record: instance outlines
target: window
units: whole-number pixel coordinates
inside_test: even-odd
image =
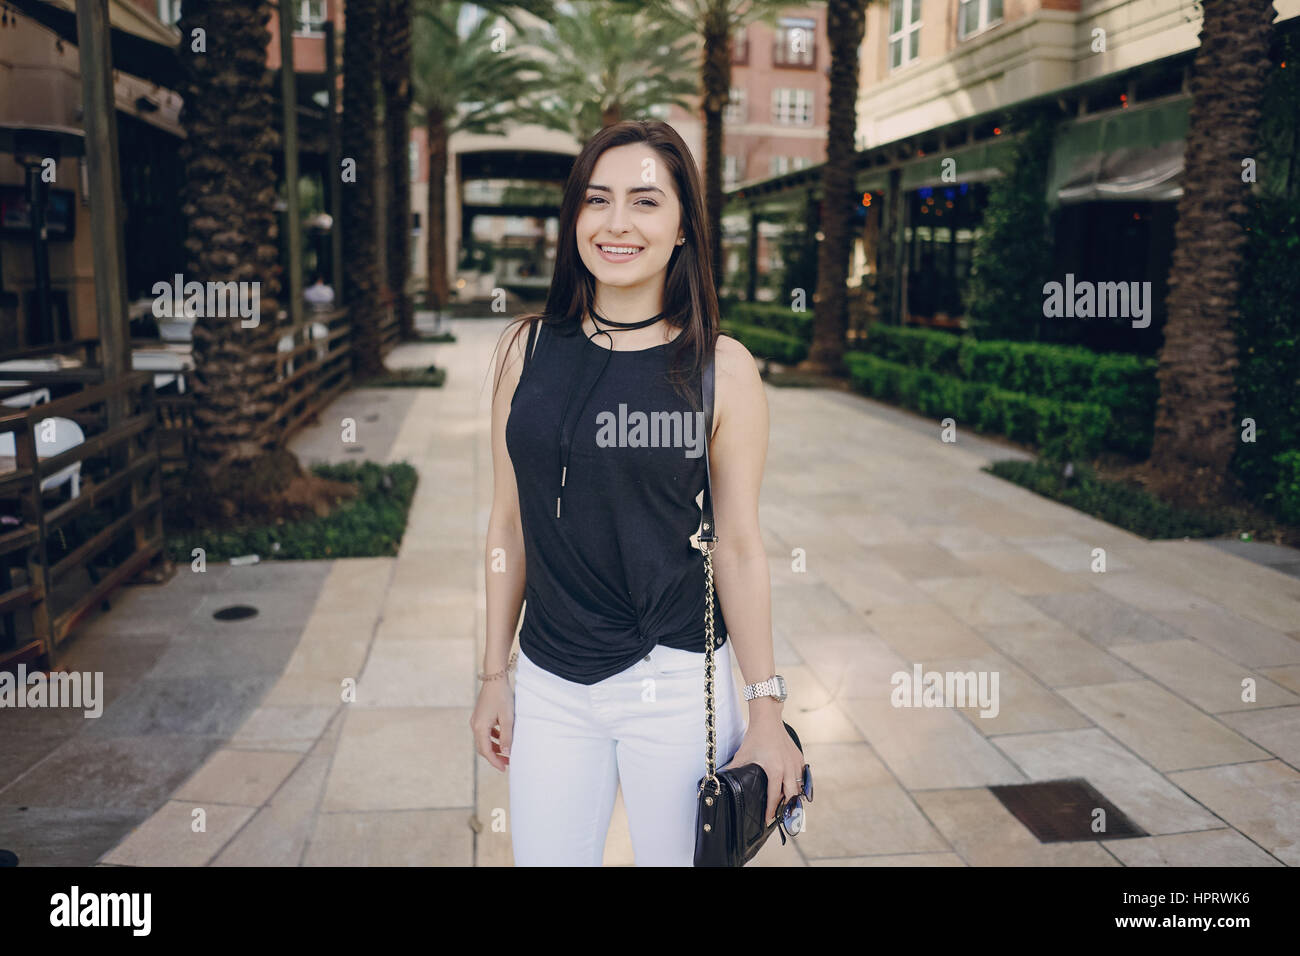
[[[158,0],[158,17],[161,22],[168,25],[176,25],[180,19],[181,13],[181,0]]]
[[[725,123],[744,123],[747,118],[746,90],[741,87],[730,87],[729,102],[723,112],[723,119]]]
[[[815,53],[816,21],[812,19],[782,17],[779,22],[779,28],[774,39],[773,60],[774,66],[815,68]]]
[[[960,0],[958,19],[959,38],[964,39],[1001,20],[1003,13],[1003,0]]]
[[[733,36],[732,57],[732,63],[739,65],[748,65],[748,53],[747,28],[743,27]]]
[[[779,88],[773,91],[773,122],[782,125],[811,126],[813,121],[813,91],[801,89]]]
[[[324,25],[327,21],[326,0],[299,0],[297,5],[296,22],[294,33],[301,35],[313,35],[322,33]]]
[[[788,172],[790,168],[790,157],[786,156],[772,156],[770,161],[771,175],[782,175]]]
[[[891,0],[890,5],[889,60],[891,70],[915,60],[919,53],[919,43],[921,0]]]
[[[723,172],[724,188],[731,189],[739,180],[743,174],[743,164],[739,157],[731,155],[725,155]]]
[[[811,164],[810,160],[805,157],[793,157],[792,162],[792,169],[796,171],[807,167]]]
[[[410,170],[410,181],[414,182],[418,181],[419,169],[419,146],[418,142],[412,139],[409,144],[408,154]]]

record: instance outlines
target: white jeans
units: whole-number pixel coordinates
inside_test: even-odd
[[[519,651],[514,690],[515,722],[509,762],[510,829],[516,866],[600,866],[617,790],[621,786],[637,866],[693,866],[698,783],[706,770],[704,655],[659,645],[624,671],[592,685],[579,684],[549,673]],[[715,767],[720,769],[731,760],[745,733],[728,640],[715,651]]]

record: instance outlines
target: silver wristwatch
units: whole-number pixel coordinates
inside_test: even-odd
[[[774,675],[766,680],[744,686],[744,700],[749,701],[759,697],[770,696],[783,703],[787,697],[786,683],[781,675]]]

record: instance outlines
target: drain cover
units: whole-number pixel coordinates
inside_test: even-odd
[[[380,415],[376,413],[365,416],[365,422],[378,422],[380,419]]]
[[[350,453],[355,454],[364,452],[364,447],[356,445],[350,445],[345,449],[346,453]]]
[[[220,609],[213,613],[213,617],[218,620],[225,621],[232,621],[245,619],[255,616],[259,613],[257,609],[253,607],[244,605],[235,605]]]
[[[1082,778],[1075,778],[1018,785],[993,786],[989,789],[1015,817],[1043,843],[1096,840],[1148,836],[1145,832]],[[1094,830],[1094,819],[1104,826],[1104,830]]]
[[[18,856],[10,850],[0,850],[0,867],[14,867],[18,865]]]

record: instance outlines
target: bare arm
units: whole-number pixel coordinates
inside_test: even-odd
[[[486,538],[485,557],[486,623],[486,645],[483,670],[492,674],[506,666],[522,606],[525,586],[525,554],[516,481],[505,438],[505,428],[513,396],[519,381],[527,332],[522,331],[510,349],[502,349],[497,362],[500,385],[492,404],[491,435],[493,474],[493,497]]]
[[[715,406],[716,430],[709,450],[718,538],[714,553],[715,587],[745,684],[763,681],[775,673],[771,618],[770,571],[758,521],[758,501],[767,448],[769,425],[767,399],[756,363],[744,345],[727,336],[719,336],[716,353]],[[783,705],[770,696],[748,702],[750,723],[774,721],[779,725]]]

